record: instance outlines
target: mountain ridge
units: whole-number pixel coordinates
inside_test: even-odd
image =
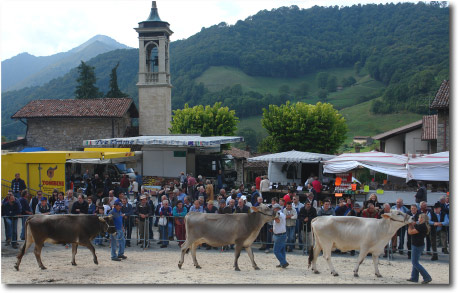
[[[35,56],[27,52],[23,52],[11,58],[2,61],[1,67],[2,77],[1,81],[2,87],[2,92],[13,90],[17,90],[25,87],[42,85],[54,78],[61,76],[66,73],[79,64],[80,61],[86,61],[102,53],[118,49],[126,49],[130,47],[120,43],[107,36],[101,35],[97,35],[80,45],[65,52],[61,52],[47,56]]]

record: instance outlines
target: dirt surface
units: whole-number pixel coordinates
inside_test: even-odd
[[[42,271],[38,266],[33,251],[33,244],[24,256],[19,272],[14,269],[17,250],[2,245],[1,278],[3,284],[273,284],[413,284],[406,281],[410,276],[411,264],[405,255],[395,254],[393,261],[381,258],[379,266],[383,278],[377,278],[374,274],[374,269],[371,257],[367,257],[360,267],[359,278],[355,278],[352,271],[356,263],[356,256],[333,254],[332,262],[340,276],[332,277],[324,259],[320,256],[317,263],[320,274],[314,274],[307,267],[308,257],[297,251],[287,254],[287,261],[291,264],[286,269],[276,268],[278,262],[272,252],[267,254],[254,247],[255,259],[261,270],[257,271],[252,268],[248,255],[243,251],[239,259],[240,272],[234,271],[233,267],[234,255],[233,250],[222,252],[218,250],[197,250],[197,258],[202,269],[194,269],[190,253],[185,256],[185,261],[181,270],[177,266],[180,256],[180,251],[175,241],[171,243],[168,248],[160,249],[155,240],[149,249],[144,250],[138,247],[127,248],[125,254],[128,258],[120,262],[111,261],[109,247],[96,247],[99,265],[94,264],[89,249],[80,246],[76,258],[77,267],[71,265],[71,250],[59,245],[45,244],[42,253],[42,260],[47,269]],[[420,261],[433,278],[432,284],[450,284],[449,271],[449,257],[442,254],[436,262],[429,261],[430,256],[424,255]]]

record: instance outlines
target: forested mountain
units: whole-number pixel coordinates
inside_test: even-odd
[[[23,53],[1,62],[2,79],[1,80],[3,92],[10,90],[20,89],[26,87],[42,85],[54,78],[65,75],[71,69],[79,65],[80,60],[86,61],[102,53],[108,52],[117,49],[129,48],[127,46],[117,42],[109,37],[101,35],[97,35],[77,47],[65,52],[59,53],[49,56],[34,56],[27,53]]]
[[[283,103],[287,100],[299,100],[298,95],[312,95],[306,91],[311,85],[304,84],[302,92],[285,89],[282,93],[262,93],[244,90],[242,86],[234,84],[217,92],[210,92],[203,83],[197,83],[196,79],[212,66],[228,66],[237,68],[249,75],[282,78],[296,78],[331,68],[348,67],[354,68],[355,75],[367,71],[371,77],[383,83],[386,89],[376,94],[383,97],[382,102],[373,102],[372,111],[378,113],[387,113],[406,110],[421,113],[427,109],[426,97],[434,95],[441,81],[449,77],[449,7],[435,2],[429,4],[421,3],[355,5],[350,7],[315,7],[308,9],[300,9],[294,6],[262,11],[233,25],[222,23],[204,29],[187,39],[171,43],[172,103],[174,108],[182,108],[185,102],[191,106],[204,103],[209,104],[219,101],[233,109],[242,117],[257,114],[253,109],[261,109],[269,104]],[[30,100],[48,98],[73,98],[76,84],[77,72],[73,69],[66,76],[50,81],[47,85],[2,93],[2,128],[4,135],[16,133],[19,122],[13,124],[9,117]],[[94,66],[99,90],[107,92],[110,71],[119,60],[118,77],[119,88],[137,100],[138,49],[112,51],[98,56],[88,61],[89,65]],[[327,86],[320,92],[332,91],[347,81],[336,79],[331,87]],[[315,95],[312,100],[322,99]],[[173,19],[170,24],[173,30]]]

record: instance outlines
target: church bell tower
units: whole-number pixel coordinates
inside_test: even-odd
[[[135,28],[139,36],[139,72],[137,85],[139,97],[139,135],[162,135],[169,134],[170,123],[172,115],[171,110],[171,90],[169,52],[170,37],[173,33],[169,27],[169,23],[161,20],[159,16],[156,1],[152,1],[152,6],[150,14],[147,20],[140,22],[138,28]]]

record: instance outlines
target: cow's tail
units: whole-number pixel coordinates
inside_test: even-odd
[[[314,238],[313,225],[309,225],[311,226],[311,243],[313,244],[309,252],[308,264],[308,268],[310,268],[311,265],[314,257],[314,249],[316,245],[316,243],[314,243]]]
[[[29,229],[29,220],[32,218],[30,217],[29,216],[25,223],[24,232],[24,243],[19,252],[20,255],[24,255],[25,254],[25,250],[27,246],[28,240],[30,241],[33,239],[28,239],[29,237],[27,236],[31,236]]]
[[[22,258],[24,255],[26,251],[27,246],[30,246],[32,241],[33,241],[32,236],[32,235],[29,230],[29,221],[31,217],[30,217],[26,220],[24,230],[25,228],[25,238],[24,243],[19,252],[17,256],[17,261],[14,267],[17,270],[19,270],[19,268]],[[31,237],[30,238],[30,239],[27,238]]]

